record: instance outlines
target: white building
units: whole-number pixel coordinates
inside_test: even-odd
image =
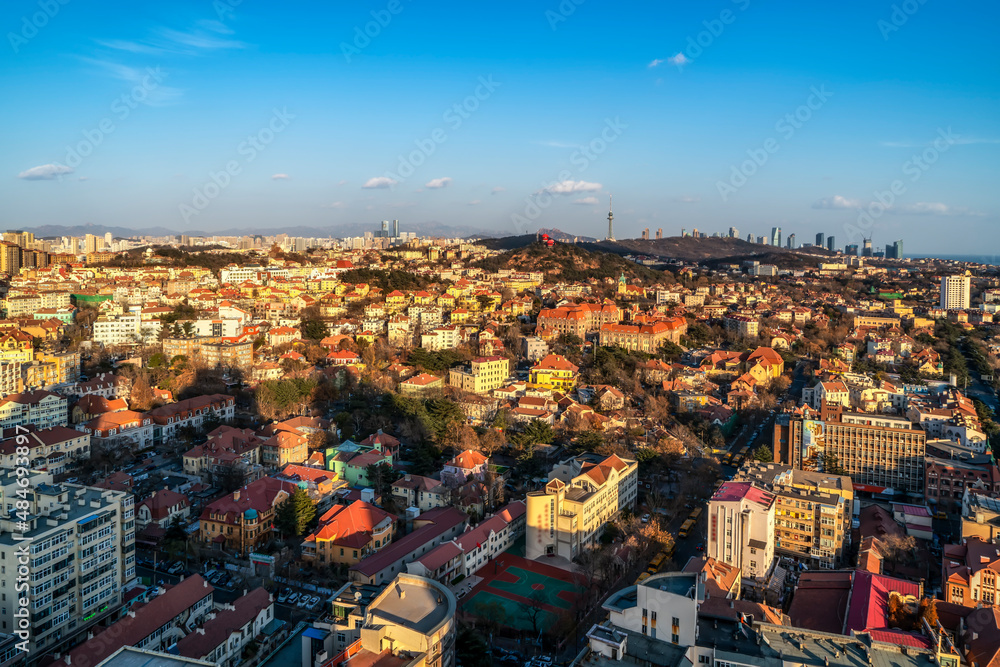
[[[940,288],[940,308],[945,310],[966,309],[970,308],[970,294],[971,280],[970,275],[967,271],[964,275],[956,275],[942,276]]]
[[[590,455],[585,455],[559,463],[551,472],[545,490],[530,492],[527,497],[527,524],[526,557],[533,560],[541,556],[557,555],[573,561],[584,547],[594,544],[605,524],[616,517],[623,508],[631,508],[636,500],[638,484],[638,466],[636,461],[612,455],[604,459]]]
[[[708,503],[708,536],[705,556],[736,567],[742,571],[744,581],[751,585],[762,582],[770,571],[774,557],[775,495],[749,482],[726,482],[717,490]]]
[[[0,563],[6,563],[6,576],[0,576],[0,594],[5,602],[0,605],[0,622],[8,629],[16,628],[18,606],[12,602],[27,595],[16,588],[19,584],[14,565],[27,556],[31,575],[28,593],[32,613],[31,654],[36,655],[57,651],[70,644],[92,626],[114,616],[121,605],[123,588],[135,578],[134,547],[135,526],[133,500],[131,493],[64,484],[53,484],[51,473],[31,472],[26,499],[17,494],[25,488],[19,485],[16,470],[0,470]],[[29,503],[26,532],[20,524],[15,504],[24,499]]]
[[[140,313],[129,313],[125,314],[100,316],[93,324],[93,341],[105,345],[130,345],[139,342],[142,337],[142,325]]]

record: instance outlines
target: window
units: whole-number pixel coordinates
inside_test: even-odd
[[[671,635],[671,639],[672,643],[677,644],[679,644],[679,635],[675,633]]]

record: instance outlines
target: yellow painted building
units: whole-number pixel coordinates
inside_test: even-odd
[[[555,391],[566,392],[573,388],[579,368],[560,355],[554,354],[549,354],[538,362],[535,366],[530,369],[529,382]]]

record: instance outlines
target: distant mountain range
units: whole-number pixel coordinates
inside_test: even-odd
[[[379,224],[357,223],[334,225],[327,227],[317,227],[299,226],[275,228],[249,228],[235,227],[217,231],[195,230],[186,230],[180,231],[163,227],[133,228],[110,226],[89,223],[84,225],[65,226],[61,225],[44,225],[36,227],[25,227],[20,229],[34,233],[37,238],[50,238],[68,236],[82,237],[87,234],[92,234],[102,236],[109,231],[115,238],[125,238],[141,236],[167,236],[183,234],[189,236],[225,236],[262,235],[267,236],[283,233],[293,237],[319,238],[360,236],[366,233],[380,230]],[[492,238],[498,234],[477,227],[467,226],[453,226],[432,221],[400,225],[400,232],[414,232],[421,236],[457,238]]]

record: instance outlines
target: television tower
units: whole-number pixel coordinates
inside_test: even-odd
[[[608,225],[609,223],[607,239],[605,240],[611,241],[615,241],[613,230],[613,223],[612,200],[612,195],[609,195],[609,204]]]

